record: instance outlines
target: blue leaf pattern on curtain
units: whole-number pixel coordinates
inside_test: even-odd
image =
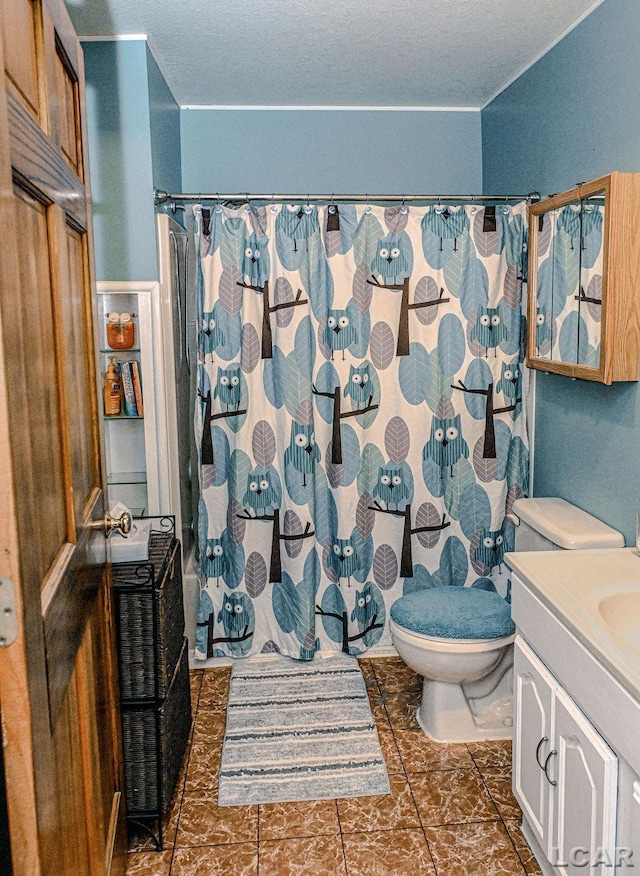
[[[334,208],[298,205],[212,210],[203,222],[203,207],[194,207],[198,240],[199,372],[195,430],[200,453],[199,552],[201,586],[196,658],[278,652],[300,659],[311,659],[317,650],[339,650],[354,654],[390,641],[388,621],[390,605],[403,594],[433,587],[472,586],[507,593],[503,556],[514,536],[505,514],[528,487],[528,444],[525,418],[527,374],[523,366],[523,253],[526,247],[526,204],[505,211],[498,206],[495,231],[484,231],[484,211],[473,204],[438,212],[433,208],[344,205]],[[566,250],[548,249],[566,278]],[[600,226],[593,221],[594,249]]]

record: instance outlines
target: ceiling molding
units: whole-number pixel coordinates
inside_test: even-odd
[[[355,112],[462,112],[480,112],[481,107],[477,106],[394,106],[360,105],[190,105],[180,106],[181,110],[235,111],[311,111],[316,112],[321,111],[334,112],[338,111]]]
[[[594,0],[591,6],[542,51],[540,52],[521,69],[502,84],[496,92],[478,108],[482,111],[501,94],[536,64],[588,17],[605,1],[603,0]]]
[[[84,35],[80,37],[80,42],[102,42],[125,41],[148,41],[148,37],[146,33],[140,33],[136,34],[106,35]]]

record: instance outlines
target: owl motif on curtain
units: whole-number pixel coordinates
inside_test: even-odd
[[[521,383],[521,367],[518,359],[510,363],[502,363],[501,376],[496,385],[496,391],[503,393],[506,398],[513,400],[522,396]]]
[[[218,579],[226,573],[227,569],[227,559],[225,556],[224,546],[221,538],[211,538],[207,540],[205,552],[201,564],[202,575],[206,578],[214,578]]]
[[[385,503],[385,507],[391,509],[398,510],[400,505],[404,508],[408,504],[410,492],[405,482],[402,466],[379,467],[378,480],[373,490],[373,498],[378,499]]]
[[[259,239],[254,233],[244,241],[244,249],[242,263],[242,272],[245,284],[254,287],[262,289],[268,279],[268,261],[266,257],[266,241]]]
[[[321,454],[315,440],[315,433],[313,425],[301,424],[294,420],[291,425],[291,435],[289,445],[285,451],[284,458],[285,465],[291,465],[303,475],[303,486],[306,486],[307,475],[312,475],[316,464],[320,461]]]
[[[423,459],[431,459],[442,469],[449,466],[451,476],[453,476],[453,467],[461,457],[468,458],[469,454],[468,446],[462,435],[460,414],[452,418],[443,418],[433,417],[430,438],[423,450]]]
[[[226,594],[222,607],[218,613],[217,618],[217,622],[223,624],[225,635],[230,636],[234,633],[242,633],[251,622],[247,604],[250,598],[245,594],[240,592]]]
[[[345,578],[350,579],[358,570],[360,566],[360,560],[357,548],[352,539],[342,539],[336,538],[333,542],[328,562],[333,570],[339,578]]]
[[[370,381],[370,367],[368,364],[359,366],[350,365],[349,376],[342,395],[346,398],[348,396],[355,402],[358,410],[362,404],[365,407],[370,400],[372,395],[372,387]]]
[[[254,516],[262,516],[273,513],[276,507],[280,506],[280,493],[279,486],[274,483],[274,473],[267,469],[259,468],[250,473],[247,480],[247,487],[243,499],[243,505]]]
[[[359,632],[363,632],[371,623],[376,612],[376,604],[371,583],[367,583],[362,591],[356,591],[356,595],[355,604],[351,614],[351,621],[357,621]]]
[[[508,340],[508,335],[507,330],[503,322],[499,308],[494,308],[486,307],[479,310],[476,323],[471,331],[470,340],[475,340],[485,348],[485,357],[488,356],[488,350],[493,349],[497,357],[497,348],[503,340]]]
[[[356,329],[351,324],[351,320],[346,310],[334,310],[329,311],[327,323],[323,333],[323,343],[330,348],[332,360],[334,351],[342,351],[344,360],[344,350],[350,345],[357,342],[358,336]]]
[[[213,361],[213,354],[218,347],[224,344],[224,335],[222,331],[218,326],[213,311],[204,312],[201,322],[201,327],[199,337],[199,345],[201,354],[205,362],[207,355],[210,355]]]
[[[403,240],[399,237],[390,235],[379,240],[376,249],[376,254],[371,263],[371,272],[373,276],[380,285],[402,285],[404,281],[409,275],[409,263],[403,251]]]
[[[232,408],[238,410],[240,406],[241,396],[241,384],[240,365],[236,364],[225,369],[218,367],[217,381],[213,395],[214,399],[218,398],[227,412]]]
[[[474,552],[474,558],[490,569],[497,565],[499,566],[502,564],[506,548],[504,535],[502,529],[494,531],[483,529],[480,534],[480,542]]]

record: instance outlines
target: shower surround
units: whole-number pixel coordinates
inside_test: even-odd
[[[373,646],[389,644],[388,610],[398,596],[427,587],[470,586],[507,593],[502,557],[513,544],[513,531],[504,514],[528,489],[528,452],[525,409],[523,274],[526,239],[526,203],[513,206],[380,207],[364,204],[247,206],[240,209],[194,206],[198,251],[199,362],[195,428],[199,446],[199,557],[200,593],[195,658],[276,652],[308,660],[319,650],[357,654]]]

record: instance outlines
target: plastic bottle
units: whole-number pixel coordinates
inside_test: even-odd
[[[114,361],[115,357],[109,356],[110,363],[105,374],[104,387],[104,410],[106,416],[118,416],[121,412],[121,386],[118,368]]]

